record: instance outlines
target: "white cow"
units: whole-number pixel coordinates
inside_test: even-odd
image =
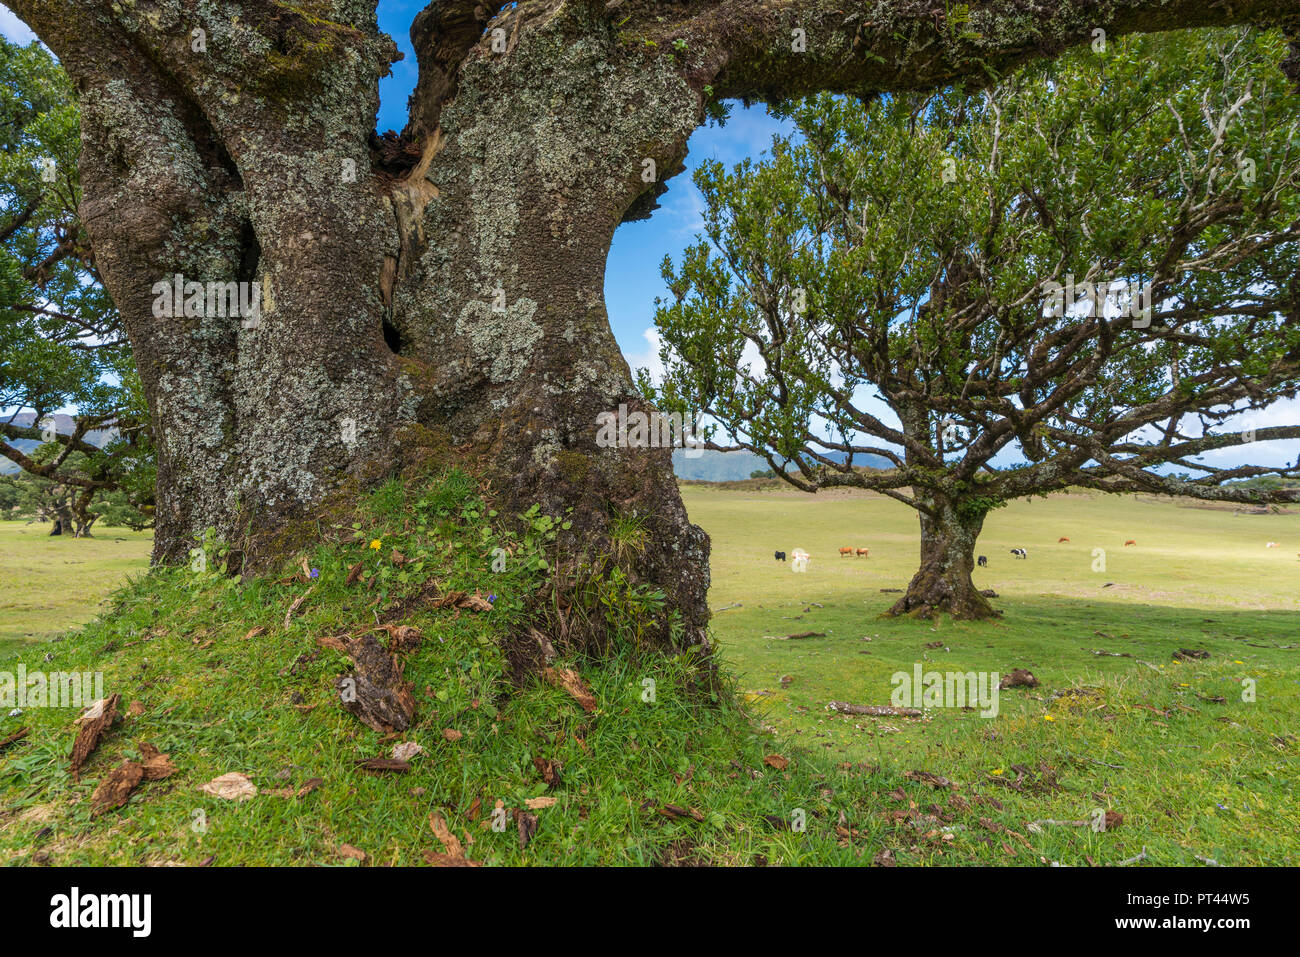
[[[1278,543],[1274,542],[1269,542],[1266,544],[1266,548],[1274,548],[1279,547]]]
[[[801,549],[794,549],[791,553],[791,571],[798,573],[806,573],[809,561],[811,556],[805,551]]]

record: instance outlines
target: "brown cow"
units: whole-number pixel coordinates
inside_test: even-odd
[[[839,547],[839,553],[841,557],[845,557],[852,556],[855,550],[851,547]]]
[[[1134,546],[1137,544],[1135,540],[1130,539],[1125,541],[1124,546]]]
[[[869,557],[869,549],[860,547],[856,549],[856,555],[860,557]]]
[[[1069,543],[1070,539],[1067,537],[1062,537],[1058,539],[1058,543]]]

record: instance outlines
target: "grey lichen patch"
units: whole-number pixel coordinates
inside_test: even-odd
[[[536,346],[545,334],[542,326],[536,321],[537,303],[528,297],[507,301],[503,311],[497,311],[491,299],[472,299],[464,304],[457,318],[454,332],[468,341],[473,358],[489,370],[490,380],[499,383],[510,382],[520,377],[529,364]]]

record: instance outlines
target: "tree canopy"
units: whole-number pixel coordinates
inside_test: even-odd
[[[78,107],[72,85],[60,64],[37,42],[23,47],[0,37],[0,453],[30,474],[51,483],[43,494],[52,495],[87,528],[92,517],[88,509],[95,496],[115,489],[146,508],[153,495],[153,469],[147,410],[130,346],[121,328],[120,317],[98,274],[88,235],[77,211],[82,198],[76,169],[80,143]],[[70,431],[53,429],[51,414],[67,406],[77,409]],[[111,429],[117,437],[102,447],[87,441],[89,433]],[[41,447],[24,451],[14,440],[42,443]]]
[[[923,547],[968,553],[950,563],[958,580],[900,600],[897,612],[949,607],[951,589],[964,590],[967,614],[990,613],[963,571],[985,512],[1009,499],[1078,485],[1113,492],[1138,490],[1234,501],[1300,498],[1295,489],[1245,487],[1232,480],[1300,474],[1300,466],[1211,465],[1204,453],[1300,436],[1300,425],[1254,428],[1240,423],[1300,389],[1300,287],[1296,286],[1300,204],[1300,101],[1278,67],[1285,45],[1278,33],[1230,29],[1104,40],[1013,74],[987,89],[887,95],[865,102],[823,95],[786,109],[798,133],[775,141],[770,157],[733,168],[707,163],[696,176],[706,201],[704,236],[662,271],[673,296],[657,305],[665,379],[642,384],[662,406],[704,415],[715,448],[744,448],[764,456],[779,475],[804,490],[855,485],[899,498],[922,513]],[[866,455],[884,455],[895,467],[878,471],[855,466]]]

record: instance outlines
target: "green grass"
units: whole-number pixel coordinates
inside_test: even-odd
[[[916,562],[916,516],[887,498],[866,495],[808,496],[784,492],[723,492],[696,486],[683,490],[690,513],[713,537],[711,604],[717,611],[713,623],[724,662],[739,676],[746,697],[779,734],[836,760],[931,770],[958,782],[989,788],[1022,825],[1031,820],[1085,820],[1096,806],[1123,813],[1124,823],[1109,833],[1047,825],[1047,835],[1031,836],[1037,855],[1074,863],[1147,853],[1160,864],[1195,863],[1195,854],[1236,865],[1300,861],[1300,801],[1293,795],[1300,708],[1300,515],[1240,516],[1166,502],[1081,494],[1013,504],[992,514],[979,544],[991,565],[977,571],[976,583],[999,592],[1000,622],[964,623],[880,619],[897,595],[879,589],[905,587]],[[927,672],[1031,670],[1042,685],[1002,692],[999,717],[990,721],[973,712],[933,709],[924,719],[848,717],[826,711],[828,700],[889,705],[894,672],[911,672],[918,661]],[[1041,760],[1051,766],[1066,790],[1026,794],[992,783],[1018,764],[1035,770]],[[797,547],[813,555],[808,575],[796,575],[771,555]],[[1184,663],[1172,659],[1178,648],[1206,649],[1211,657]],[[840,545],[870,547],[870,559],[838,558]],[[1106,571],[1094,573],[1092,548],[1106,549]],[[1000,840],[975,856],[985,861],[1006,853]],[[1245,678],[1256,682],[1255,703],[1241,700]],[[772,637],[812,631],[827,637],[785,641]],[[1085,688],[1085,694],[1053,699],[1053,692]],[[1029,560],[1014,560],[1008,549],[1025,546]],[[1023,862],[1028,850],[1009,842]]]
[[[109,527],[94,527],[91,539],[75,539],[69,536],[48,536],[49,524],[28,524],[18,521],[0,521],[0,653],[17,648],[21,643],[50,638],[93,618],[100,604],[120,585],[127,575],[147,569],[153,534]]]
[[[713,535],[713,591],[714,622],[721,658],[740,686],[711,696],[690,657],[661,657],[622,643],[600,664],[570,656],[600,704],[590,715],[562,691],[533,678],[514,686],[501,648],[518,639],[528,597],[543,579],[528,547],[501,532],[464,474],[452,472],[421,495],[391,484],[370,499],[352,544],[320,544],[305,555],[321,577],[287,628],[284,613],[309,587],[282,573],[245,583],[185,570],[156,571],[125,589],[112,614],[56,641],[0,654],[0,669],[102,670],[107,691],[144,708],[107,735],[78,782],[67,773],[76,711],[44,708],[0,720],[0,740],[21,724],[32,732],[0,755],[0,863],[348,864],[339,845],[362,848],[371,864],[420,864],[422,849],[442,849],[427,823],[430,811],[442,815],[473,859],[487,863],[867,864],[883,855],[905,864],[1113,864],[1147,850],[1147,863],[1295,864],[1300,807],[1292,794],[1300,703],[1300,621],[1297,516],[1245,517],[1132,500],[1071,496],[1014,505],[992,515],[980,550],[992,560],[978,584],[999,591],[1004,620],[972,625],[878,619],[913,570],[916,519],[901,505],[873,497],[684,490],[691,516]],[[415,727],[387,740],[339,709],[332,683],[347,662],[315,639],[362,629],[432,578],[443,587],[497,594],[491,614],[408,606],[426,639],[405,663],[420,706]],[[1002,692],[998,717],[935,707],[923,719],[844,717],[825,711],[827,700],[888,704],[891,674],[919,662],[937,670],[1033,670],[1042,686]],[[100,778],[144,741],[169,753],[180,773],[139,787],[125,807],[92,819],[89,798]],[[497,799],[512,810],[539,796],[555,797],[525,849],[513,824],[503,833],[485,824]],[[366,775],[353,762],[386,754],[399,739],[424,746],[407,775]],[[199,785],[230,770],[247,774],[264,793],[237,805],[201,793]],[[1105,832],[1033,821],[1087,820],[1097,807],[1125,817]],[[801,546],[815,556],[809,575],[795,576],[770,553]],[[325,783],[301,799],[269,794],[315,777]],[[937,790],[905,774],[918,769],[947,777],[954,787]],[[372,576],[368,584],[345,585],[346,568],[361,559]],[[560,783],[547,787],[534,760],[561,762]],[[515,549],[504,573],[489,572],[493,547]],[[871,546],[871,559],[838,559],[840,544]],[[1178,647],[1205,648],[1210,658],[1175,664]],[[1091,572],[1092,546],[1108,548],[1106,574]],[[665,804],[695,810],[702,821],[664,817]],[[827,637],[780,642],[763,636],[820,631]],[[1256,702],[1241,701],[1242,678],[1257,682]],[[1031,558],[1015,563],[1004,550],[1023,544]],[[655,680],[655,702],[642,701],[645,678]],[[763,762],[772,753],[790,759],[784,771]],[[394,546],[410,561],[394,566]]]

